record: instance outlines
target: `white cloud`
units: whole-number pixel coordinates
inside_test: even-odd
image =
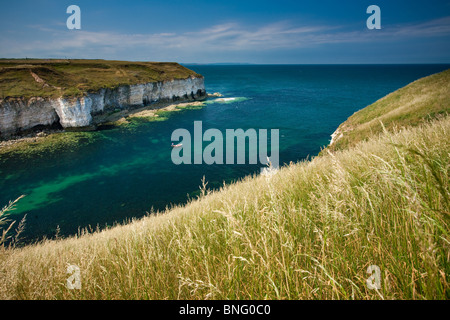
[[[291,49],[339,43],[355,43],[381,41],[397,41],[407,39],[423,37],[450,36],[450,16],[422,23],[386,26],[382,25],[382,30],[369,30],[364,27],[356,31],[347,31],[348,27],[323,25],[297,25],[284,21],[257,27],[247,27],[238,23],[221,24],[195,31],[172,33],[126,34],[111,32],[97,32],[85,30],[79,30],[51,29],[47,27],[33,26],[38,39],[30,41],[23,41],[6,33],[0,35],[1,50],[0,55],[5,57],[20,56],[59,56],[98,57],[119,55],[126,51],[130,52],[144,50],[150,55],[163,56],[172,52],[184,53],[207,52],[205,53],[224,52],[261,51],[276,49]]]

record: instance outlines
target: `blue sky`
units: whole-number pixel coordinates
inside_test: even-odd
[[[19,0],[11,1],[0,0],[2,16],[0,23],[0,57],[73,58],[92,58],[151,61],[175,61],[183,63],[414,63],[450,63],[450,0],[404,1],[366,0],[252,1],[241,0],[213,1],[188,0],[166,1],[73,0],[69,1],[54,0],[32,1]],[[366,28],[367,7],[374,4],[381,8],[381,30],[370,30]],[[68,16],[66,8],[73,3],[81,8],[81,30],[68,30],[66,26]]]

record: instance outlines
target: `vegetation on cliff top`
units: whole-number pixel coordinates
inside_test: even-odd
[[[327,148],[330,150],[338,150],[353,146],[361,140],[366,140],[372,135],[381,133],[384,129],[390,131],[396,127],[414,126],[450,113],[450,69],[418,80],[386,96],[367,107],[356,112],[340,125],[335,134],[332,145]]]
[[[95,92],[102,88],[115,88],[121,85],[127,85],[170,80],[175,79],[185,79],[189,77],[200,77],[202,76],[176,63],[166,62],[140,62],[97,60],[57,60],[19,59],[0,59],[0,98],[15,97],[21,97],[25,98],[36,97],[54,98],[61,96],[69,97],[80,96],[87,92]]]
[[[449,195],[450,119],[444,112],[448,107],[448,103],[433,111],[444,115],[411,127],[405,121],[402,129],[382,130],[380,135],[365,131],[368,136],[358,136],[359,142],[348,141],[351,146],[334,152],[329,149],[311,160],[285,166],[273,175],[248,177],[239,182],[210,193],[203,183],[200,197],[188,203],[125,225],[94,233],[85,232],[70,239],[46,241],[21,248],[10,248],[0,245],[0,298],[5,299],[450,299],[450,208]],[[67,266],[72,264],[80,268],[81,290],[69,290],[66,286]],[[380,289],[373,290],[367,286],[367,268],[372,265],[380,267]],[[412,93],[411,101],[432,105],[437,97],[424,89]],[[383,111],[374,118],[387,114],[396,106],[396,98]],[[407,107],[413,114],[418,109],[414,103]],[[404,111],[405,116],[412,118],[417,116]],[[431,78],[425,78],[416,83],[428,82]],[[428,83],[434,88],[435,80]]]

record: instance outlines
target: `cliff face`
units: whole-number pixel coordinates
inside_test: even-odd
[[[17,98],[0,99],[0,136],[5,137],[38,126],[50,126],[58,123],[64,128],[78,128],[93,127],[100,122],[96,116],[119,109],[121,110],[142,107],[158,102],[200,100],[206,97],[204,78],[190,77],[186,79],[179,79],[168,81],[152,82],[141,84],[120,86],[115,89],[102,89],[94,93],[88,93],[82,97],[65,99],[60,97],[55,99],[34,97],[29,99]]]

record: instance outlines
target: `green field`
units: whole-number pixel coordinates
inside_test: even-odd
[[[275,175],[249,177],[215,191],[209,191],[204,184],[201,188],[201,195],[184,206],[176,207],[127,224],[99,232],[85,230],[76,237],[42,242],[27,246],[0,246],[0,299],[450,299],[450,206],[449,193],[450,127],[448,89],[448,71],[417,81],[357,113],[345,123],[352,124],[351,130],[344,131],[339,144],[326,149],[318,157],[283,167]],[[66,286],[68,264],[80,267],[81,290],[69,290]],[[367,284],[367,268],[374,264],[380,268],[380,289],[370,289]],[[15,237],[14,229],[20,229],[15,224],[5,236]],[[4,220],[3,229],[7,230],[9,223]]]
[[[96,60],[49,60],[27,59],[0,59],[0,98],[15,97],[29,98],[34,97],[43,97],[54,98],[62,96],[67,97],[81,96],[87,92],[95,92],[102,88],[114,88],[123,85],[163,81],[175,79],[185,79],[189,77],[200,77],[202,76],[176,63],[166,62],[139,62]]]

